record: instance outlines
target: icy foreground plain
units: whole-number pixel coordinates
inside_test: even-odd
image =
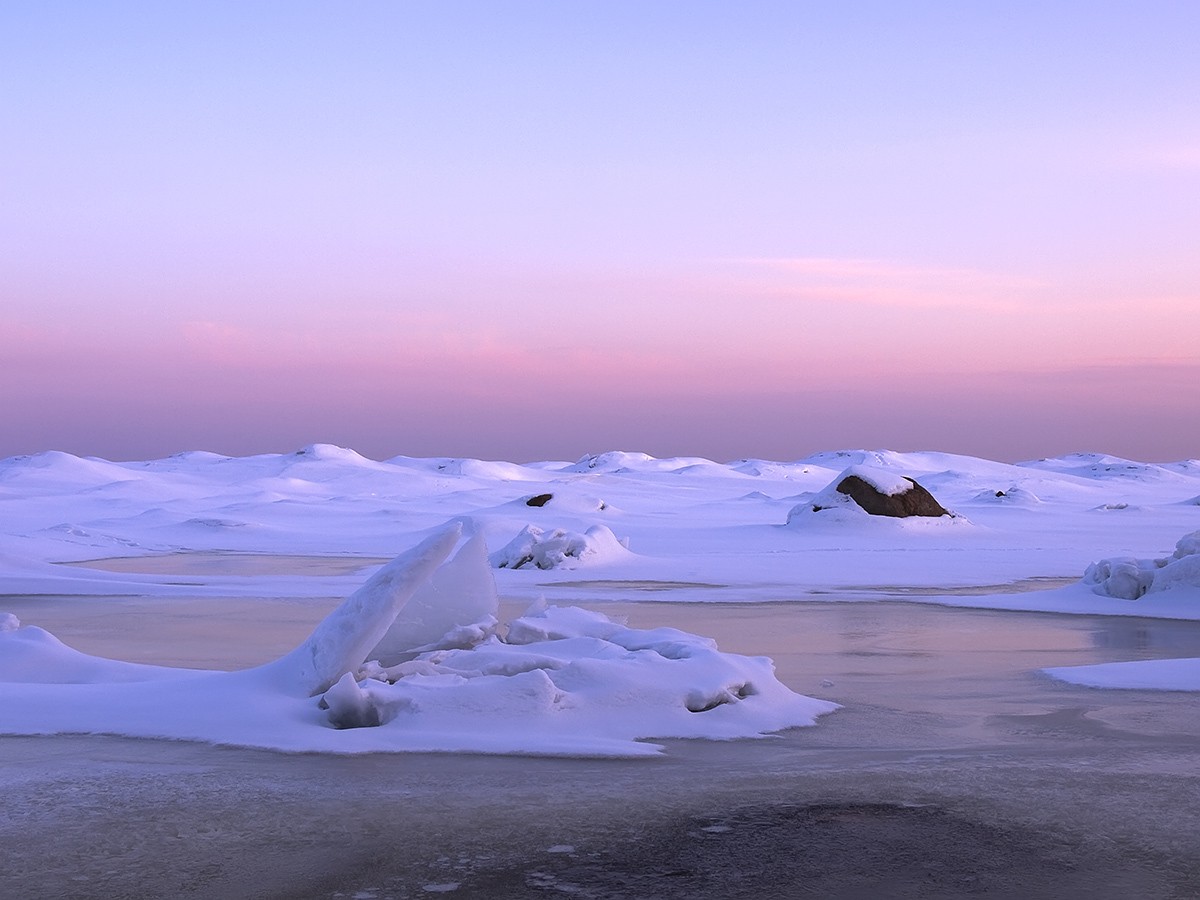
[[[636,739],[656,736],[737,737],[810,722],[833,706],[794,694],[775,681],[767,660],[723,654],[695,634],[636,632],[595,614],[549,607],[507,624],[509,640],[497,642],[478,572],[488,566],[505,598],[525,601],[903,599],[986,608],[1200,619],[1196,556],[1181,538],[1200,528],[1200,460],[1154,465],[1086,453],[1014,465],[948,454],[841,451],[792,463],[658,458],[611,452],[577,461],[527,464],[399,457],[382,463],[330,445],[312,445],[292,454],[231,458],[196,451],[149,462],[116,463],[52,452],[0,461],[0,593],[25,596],[332,597],[384,611],[375,625],[360,631],[363,610],[336,612],[298,651],[257,670],[227,674],[145,667],[77,655],[43,632],[0,621],[0,689],[8,711],[1,726],[7,733],[103,732],[185,738],[299,750],[437,749],[611,755],[654,752]],[[846,507],[811,512],[811,503],[852,466],[917,480],[955,515],[936,519],[885,519]],[[474,555],[445,596],[466,598],[451,622],[404,614],[405,600],[383,602],[362,584],[366,567],[416,544],[439,550],[387,569],[421,588],[451,553]],[[1056,677],[1085,684],[1195,690],[1200,662],[1183,660],[1140,664],[1051,670]],[[309,557],[362,564],[361,571],[284,577],[254,573],[254,559],[274,556]],[[395,619],[408,631],[391,652],[424,651],[363,671]],[[196,552],[210,554],[229,574],[180,576],[177,564]],[[1032,578],[1073,582],[1051,590],[1013,592]],[[1113,574],[1130,574],[1143,590],[1110,589]],[[146,555],[168,561],[158,574],[147,574]],[[477,537],[456,550],[460,529]],[[164,704],[189,715],[163,719]],[[1175,572],[1155,590],[1157,570]],[[372,725],[337,731],[330,724]]]

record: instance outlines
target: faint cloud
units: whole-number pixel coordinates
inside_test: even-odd
[[[740,258],[720,260],[725,264],[750,270],[750,280],[759,292],[803,302],[837,302],[912,308],[982,308],[994,310],[1016,310],[1031,296],[1044,291],[1049,285],[1041,280],[964,268],[920,266],[884,260],[854,258],[800,257],[796,258]]]
[[[1137,167],[1183,171],[1195,170],[1200,171],[1200,139],[1196,140],[1173,142],[1142,149],[1133,154],[1129,162]]]

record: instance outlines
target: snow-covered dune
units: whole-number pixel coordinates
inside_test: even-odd
[[[111,593],[109,575],[47,564],[184,552],[388,557],[452,520],[485,534],[493,554],[531,528],[545,535],[614,535],[606,553],[565,553],[552,580],[536,565],[506,566],[496,573],[504,596],[526,599],[572,597],[570,569],[585,565],[588,581],[674,583],[659,599],[801,599],[813,592],[904,587],[952,588],[1001,584],[1032,578],[1073,578],[1101,557],[1155,558],[1169,553],[1180,535],[1200,529],[1200,465],[1193,460],[1152,465],[1086,453],[1016,465],[947,453],[841,450],[793,461],[743,460],[721,463],[695,457],[656,459],[643,453],[609,451],[578,460],[520,463],[445,458],[372,460],[345,448],[316,443],[293,452],[233,458],[196,450],[146,462],[113,462],[54,452],[0,460],[0,551],[9,561],[0,571],[10,590],[34,593]],[[956,515],[953,520],[895,520],[819,513],[787,526],[789,515],[854,466],[919,483]],[[264,576],[250,582],[212,576],[196,589],[236,595],[284,596],[341,593],[349,581]],[[138,575],[117,578],[135,593],[178,593],[177,578]],[[683,583],[723,586],[692,592]]]

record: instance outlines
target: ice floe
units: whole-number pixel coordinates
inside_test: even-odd
[[[470,537],[460,546],[460,523],[437,531],[384,567],[330,613],[298,648],[269,664],[237,672],[217,672],[144,665],[83,655],[36,626],[24,626],[10,613],[0,617],[0,734],[98,733],[197,741],[281,750],[343,753],[429,751],[641,757],[662,750],[652,738],[746,738],[813,723],[837,704],[796,694],[777,680],[771,660],[721,652],[712,640],[675,629],[638,630],[595,612],[540,604],[502,627],[495,617],[496,594],[481,537]]]

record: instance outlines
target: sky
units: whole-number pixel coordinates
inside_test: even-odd
[[[556,2],[145,2],[5,0],[0,22],[0,457],[52,449],[116,459],[147,459],[193,448],[240,455],[332,442],[371,456],[465,456],[530,462],[623,448],[667,456],[793,459],[827,448],[937,449],[1011,461],[1085,450],[1156,461],[1200,457],[1200,312],[1200,3],[1184,2]]]

